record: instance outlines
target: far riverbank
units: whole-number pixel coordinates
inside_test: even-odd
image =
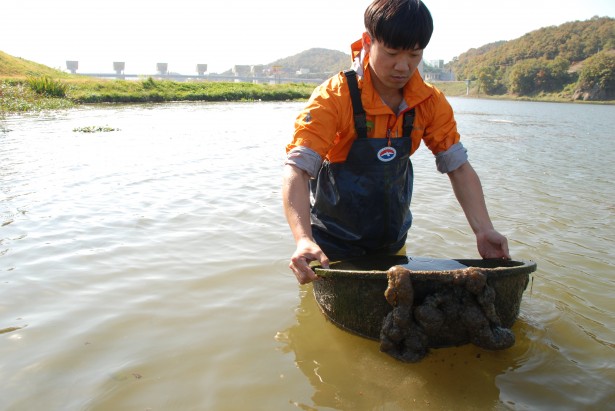
[[[315,86],[310,83],[261,84],[239,82],[206,82],[202,81],[184,82],[165,80],[157,80],[150,77],[137,81],[97,79],[93,78],[65,79],[56,79],[46,76],[33,78],[10,78],[0,79],[0,117],[10,114],[72,108],[82,104],[105,103],[149,103],[179,101],[201,101],[218,102],[241,101],[298,101],[308,99]],[[509,95],[489,96],[481,93],[477,88],[472,86],[468,89],[465,82],[438,82],[434,83],[448,97],[490,98],[510,100],[556,102],[574,102],[571,98],[558,94],[542,94],[531,97],[518,97]],[[611,100],[591,104],[614,104]]]

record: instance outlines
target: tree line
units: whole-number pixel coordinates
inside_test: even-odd
[[[546,27],[529,33],[515,40],[492,43],[463,53],[447,65],[454,72],[458,80],[470,80],[476,82],[480,92],[491,95],[506,94],[513,94],[521,96],[531,96],[543,93],[560,93],[576,99],[603,100],[615,100],[615,19],[608,17],[595,17],[589,20],[570,22],[558,26]]]

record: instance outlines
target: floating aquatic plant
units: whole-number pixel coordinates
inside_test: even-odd
[[[85,127],[78,127],[73,129],[73,132],[91,133],[102,132],[107,132],[120,131],[118,130],[120,129],[107,126],[89,126]]]

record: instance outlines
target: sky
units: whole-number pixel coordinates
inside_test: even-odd
[[[209,73],[221,73],[236,65],[267,64],[312,48],[325,48],[349,53],[349,44],[358,39],[364,30],[363,12],[372,0],[321,0],[299,1],[261,0],[151,0],[147,2],[123,0],[3,0],[0,10],[0,51],[66,71],[66,60],[79,61],[79,73],[113,73],[113,61],[124,61],[126,74],[155,74],[157,63],[168,63],[168,71],[183,74],[195,74],[197,64],[207,64]],[[600,16],[615,17],[615,0],[520,0],[505,2],[490,0],[424,0],[434,19],[434,34],[424,53],[424,59],[448,61],[466,51],[495,41],[516,39],[528,32],[544,27]]]

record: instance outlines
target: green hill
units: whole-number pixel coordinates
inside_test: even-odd
[[[0,77],[7,78],[24,78],[30,76],[48,76],[56,78],[70,78],[71,75],[44,65],[10,55],[0,51]]]
[[[351,61],[351,55],[340,51],[318,48],[313,48],[292,56],[280,59],[268,64],[268,66],[277,66],[282,68],[285,72],[292,73],[296,73],[302,70],[308,70],[304,76],[319,76],[325,78],[333,74],[346,69],[350,67]]]
[[[488,44],[476,49],[470,49],[447,65],[460,80],[470,79],[476,82],[483,93],[495,95],[500,94],[513,94],[521,96],[534,96],[544,93],[552,93],[569,94],[571,98],[579,98],[593,100],[615,100],[615,19],[608,17],[595,17],[589,20],[570,22],[558,26],[546,27],[526,34],[518,39]]]
[[[263,65],[270,68],[275,67],[277,71],[288,77],[312,79],[317,78],[323,80],[333,74],[346,69],[350,67],[351,61],[351,55],[340,51],[321,48],[312,48],[299,53],[295,55],[279,59]],[[221,74],[230,75],[233,71],[229,69]]]

